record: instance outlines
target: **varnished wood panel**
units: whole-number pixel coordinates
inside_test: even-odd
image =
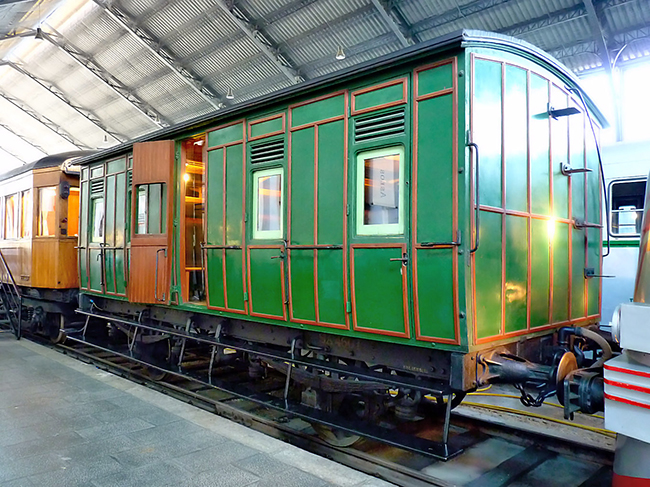
[[[150,247],[136,247],[131,247],[130,256],[130,279],[128,288],[129,300],[138,303],[151,303],[168,301],[168,274],[167,270],[171,261],[168,254],[164,248],[158,249]]]
[[[37,238],[32,240],[31,268],[32,266],[31,285],[34,287],[55,289],[78,288],[77,266],[76,239]]]
[[[175,152],[175,143],[171,140],[159,141],[137,143],[133,145],[133,171],[132,176],[134,185],[146,183],[169,182],[172,177]]]
[[[131,244],[129,273],[127,294],[130,301],[141,303],[160,303],[169,301],[169,277],[171,273],[171,243],[173,224],[173,210],[174,196],[173,173],[175,157],[175,141],[168,140],[134,144],[132,183],[131,228]],[[136,234],[137,184],[166,183],[166,233],[151,235]],[[156,265],[157,267],[158,281],[156,283]]]

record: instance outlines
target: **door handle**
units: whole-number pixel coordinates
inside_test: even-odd
[[[403,253],[403,256],[400,258],[392,258],[388,260],[393,261],[401,261],[402,263],[402,265],[407,266],[409,261],[408,256],[406,253]]]
[[[473,148],[476,155],[476,159],[474,175],[475,181],[475,217],[474,240],[474,244],[470,250],[470,253],[473,253],[477,251],[479,247],[479,230],[480,226],[479,222],[480,214],[480,203],[479,180],[479,148],[476,143],[470,142],[468,145],[471,154]]]
[[[165,259],[167,256],[167,249],[165,248],[161,248],[156,251],[156,260],[155,279],[154,296],[156,301],[160,301],[164,302],[165,300],[165,295],[164,291],[160,300],[158,297],[158,293],[157,295],[158,287],[158,273],[159,253],[164,250],[164,255]]]

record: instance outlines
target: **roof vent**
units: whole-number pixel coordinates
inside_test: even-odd
[[[400,135],[404,133],[405,127],[405,111],[402,107],[402,109],[388,113],[384,113],[355,120],[355,128],[354,137],[356,143],[369,141],[377,138],[389,136]]]
[[[264,142],[257,144],[251,146],[251,163],[255,164],[258,163],[265,163],[269,162],[280,161],[284,159],[284,139],[277,139],[272,141]]]
[[[102,194],[104,191],[104,180],[102,179],[97,179],[99,180],[95,180],[91,181],[91,194],[95,195],[96,194]]]

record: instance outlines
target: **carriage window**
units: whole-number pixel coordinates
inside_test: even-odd
[[[17,194],[5,197],[5,239],[13,239],[18,237],[17,227],[18,221],[18,195]]]
[[[638,237],[641,231],[646,183],[645,179],[636,179],[638,180],[620,181],[611,182],[610,189],[611,227],[610,231],[612,236],[623,237]]]
[[[357,231],[358,235],[385,235],[400,234],[404,232],[403,213],[403,174],[404,148],[400,146],[359,153],[357,157]]]
[[[162,234],[166,232],[166,185],[163,183],[156,183],[152,184],[145,184],[137,186],[137,211],[136,234]]]
[[[56,206],[56,187],[39,188],[39,211],[38,234],[40,236],[54,236],[56,232],[56,216],[55,212]]]
[[[20,234],[21,238],[27,238],[31,237],[32,233],[32,195],[31,190],[21,192],[21,227]]]
[[[80,192],[79,188],[72,187],[70,190],[70,194],[68,198],[68,217],[67,215],[68,225],[67,232],[68,236],[77,236],[79,227],[79,208]]]
[[[100,243],[104,242],[104,230],[105,216],[104,197],[98,197],[91,200],[92,218],[91,220],[92,226],[91,242],[96,243]]]
[[[254,217],[254,230],[253,234],[254,238],[282,238],[282,176],[283,172],[281,168],[253,172],[254,182],[254,204],[255,208]]]

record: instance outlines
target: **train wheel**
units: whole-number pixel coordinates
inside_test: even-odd
[[[58,314],[58,318],[56,318],[57,315],[48,323],[47,334],[51,342],[56,344],[60,344],[64,343],[67,337],[64,331],[65,327],[65,316],[62,314]]]

